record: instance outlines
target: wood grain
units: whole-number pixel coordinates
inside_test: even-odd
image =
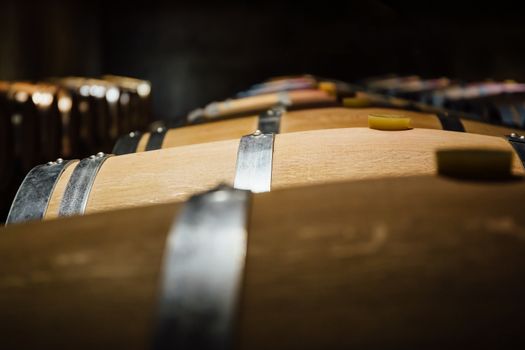
[[[435,151],[445,147],[462,148],[471,147],[514,151],[505,139],[480,135],[425,129],[417,129],[402,131],[382,131],[365,128],[350,128],[346,129],[330,129],[277,135],[275,140],[273,162],[272,189],[358,179],[436,174]],[[216,142],[171,148],[162,150],[111,157],[104,163],[95,180],[87,206],[88,213],[112,209],[184,200],[194,193],[205,190],[220,183],[233,184],[239,140],[228,140]],[[524,174],[521,162],[514,156],[514,174]]]
[[[493,136],[498,136],[503,137],[501,136],[509,135],[514,132],[519,134],[523,132],[518,129],[515,129],[507,127],[501,126],[480,122],[474,121],[472,120],[462,119],[463,124],[466,132],[475,133]]]
[[[411,124],[412,128],[442,129],[442,125],[436,115],[411,111],[383,108],[354,108],[328,107],[326,108],[316,108],[301,110],[289,111],[284,114],[281,121],[281,133],[327,129],[358,127],[368,127],[368,114],[386,114],[403,115],[411,118]],[[237,139],[256,130],[258,118],[255,114],[246,117],[215,121],[201,124],[169,129],[165,137],[162,147],[165,148],[232,139]],[[519,130],[462,119],[463,123],[467,132],[493,136],[503,136]],[[137,151],[144,151],[150,133],[143,135]]]
[[[505,139],[480,135],[425,129],[417,129],[401,131],[384,131],[361,128],[336,129],[277,135],[275,142],[272,182],[272,189],[301,185],[359,179],[430,174],[436,174],[435,151],[442,148],[466,148],[495,149],[512,151],[512,148]],[[514,151],[513,171],[517,174],[524,174],[524,169]]]
[[[465,349],[524,348],[523,325],[525,282],[525,218],[519,205],[525,194],[525,182],[467,182],[435,177],[407,177],[340,183],[254,195],[251,208],[246,266],[236,333],[236,348],[243,349]],[[157,304],[160,268],[166,234],[179,209],[179,205],[157,205],[37,223],[22,224],[0,229],[0,325],[3,349],[63,348],[86,349],[104,348],[144,349],[149,347]]]
[[[191,194],[208,189],[224,182],[232,185],[235,171],[238,140],[231,140],[172,148],[156,151],[145,152],[114,157],[109,158],[103,165],[96,177],[88,202],[86,212],[93,212],[121,207],[136,206],[173,201],[186,200]]]
[[[395,109],[377,108],[350,109],[345,108],[313,108],[313,109],[290,111],[283,114],[281,122],[281,133],[337,128],[368,127],[368,114],[372,113],[395,114],[402,114],[411,117],[413,127],[424,128],[441,129],[441,124],[435,115],[408,111],[400,111]],[[171,129],[166,134],[162,147],[166,148],[201,143],[233,139],[239,139],[244,135],[250,134],[257,129],[258,117],[254,115],[245,117],[217,121]],[[143,151],[146,147],[138,147]]]
[[[165,236],[177,208],[169,205],[155,208],[140,208],[123,213],[118,211],[95,217],[85,216],[82,223],[70,218],[46,221],[44,225],[32,224],[14,225],[0,233],[0,296],[2,349],[147,349],[150,344],[150,331],[154,317],[161,262]]]
[[[245,280],[238,340],[240,349],[462,349],[470,347],[486,349],[502,347],[510,349],[514,340],[522,347],[525,342],[520,313],[525,310],[523,298],[525,282],[521,277],[525,268],[525,219],[520,209],[512,204],[524,195],[523,184],[486,184],[412,178],[367,182],[263,194],[255,198],[251,220]],[[506,198],[513,188],[517,191]]]
[[[224,116],[259,111],[270,108],[281,102],[281,93],[270,93],[250,97],[235,99],[212,103],[206,107],[204,116],[211,119]],[[292,106],[296,106],[319,103],[331,102],[335,102],[336,98],[321,90],[309,89],[303,90],[289,91],[284,93],[290,101]]]
[[[442,129],[441,124],[435,115],[409,111],[402,111],[394,109],[380,108],[323,108],[295,111],[290,111],[283,117],[281,127],[283,132],[288,132],[305,131],[319,129],[346,128],[351,127],[368,127],[368,114],[388,114],[403,115],[411,118],[411,127],[418,128]]]
[[[146,149],[147,144],[149,140],[150,134],[149,132],[143,134],[142,135],[137,146],[136,152],[144,152]]]
[[[239,139],[244,135],[250,134],[257,130],[258,122],[258,116],[251,116],[240,118],[216,121],[207,123],[170,129],[166,133],[162,148],[167,148],[202,143],[234,139]]]

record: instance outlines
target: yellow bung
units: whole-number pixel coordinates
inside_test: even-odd
[[[318,83],[318,87],[320,90],[325,92],[331,95],[336,95],[337,89],[336,84],[332,82],[327,82],[323,81]]]
[[[351,97],[347,98],[343,98],[343,106],[345,107],[354,108],[358,108],[369,107],[372,103],[372,102],[369,98],[365,97]]]
[[[436,152],[436,158],[438,174],[452,177],[468,179],[493,180],[509,178],[512,177],[512,152],[492,149],[441,149]]]
[[[410,118],[405,116],[399,115],[391,115],[373,114],[368,115],[368,123],[369,127],[373,129],[386,130],[406,130],[410,129]]]

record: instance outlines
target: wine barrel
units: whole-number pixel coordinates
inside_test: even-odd
[[[147,126],[151,118],[151,83],[148,81],[128,77],[111,75],[104,75],[103,79],[112,83],[117,84],[121,91],[121,96],[119,102],[119,111],[122,116],[119,121],[120,130],[124,130],[145,129]]]
[[[12,222],[94,212],[155,203],[185,200],[191,195],[221,183],[234,184],[236,188],[250,189],[259,192],[288,187],[358,179],[431,174],[436,174],[435,151],[445,148],[469,148],[501,150],[512,152],[513,162],[512,171],[517,175],[524,174],[523,164],[525,143],[516,135],[512,144],[504,138],[473,134],[427,129],[415,129],[399,131],[387,131],[364,128],[343,128],[280,134],[276,135],[256,133],[243,137],[239,140],[228,140],[111,157],[101,153],[80,161],[53,163],[35,168],[36,174],[28,174],[26,185],[22,184],[19,194],[14,200],[8,222]],[[25,211],[28,202],[38,210],[29,216]],[[40,188],[40,205],[34,197],[34,187]],[[43,176],[48,182],[46,186],[41,186],[39,180]]]
[[[442,114],[425,113],[388,108],[359,108],[327,107],[290,111],[285,111],[281,108],[271,109],[258,116],[254,115],[242,118],[228,119],[193,125],[169,129],[160,128],[154,132],[150,133],[133,132],[124,136],[118,141],[113,150],[113,154],[123,154],[202,143],[238,138],[259,129],[263,129],[265,121],[269,119],[275,124],[274,131],[282,133],[323,129],[358,127],[367,127],[369,114],[382,114],[403,115],[411,118],[411,127],[418,128],[439,129],[495,136],[501,136],[519,132],[520,130],[493,125],[467,119],[449,117]]]
[[[187,118],[189,122],[193,122],[197,120],[211,120],[224,117],[228,117],[242,115],[259,112],[277,105],[284,105],[290,108],[299,108],[311,107],[321,105],[331,105],[336,104],[337,98],[331,94],[322,90],[314,89],[304,89],[306,90],[283,91],[235,99],[231,99],[219,102],[212,102],[203,108],[190,112]]]
[[[520,204],[525,194],[525,182],[469,182],[436,177],[408,177],[359,181],[241,196],[222,189],[192,200],[182,208],[179,204],[162,205],[0,228],[0,330],[3,349],[65,348],[86,349],[106,348],[117,349],[175,349],[466,349],[523,348],[525,344],[523,325],[525,282],[525,221]],[[195,214],[201,219],[190,223],[200,230],[187,231],[184,226]],[[237,200],[234,214],[223,215],[231,199]]]
[[[516,108],[511,104],[524,102],[525,84],[520,84],[514,81],[495,82],[491,81],[463,84],[453,83],[446,78],[423,80],[415,76],[407,77],[388,77],[383,79],[370,80],[364,84],[369,90],[402,98],[426,103],[454,110],[467,112],[476,115],[483,121],[514,127],[523,128],[525,115],[520,108]]]
[[[245,91],[240,92],[235,96],[242,97],[252,96],[283,91],[311,89],[319,87],[319,83],[315,77],[308,75],[298,76],[282,77],[272,78],[264,82],[253,85]]]
[[[8,98],[8,111],[11,121],[15,155],[19,162],[22,170],[26,172],[36,164],[56,156],[60,154],[62,145],[61,124],[60,114],[58,109],[57,94],[58,90],[56,86],[50,84],[42,83],[37,84],[22,82],[9,83]]]
[[[68,107],[62,114],[70,121],[71,127],[67,129],[77,133],[71,137],[72,141],[73,156],[85,155],[99,148],[109,152],[119,136],[132,130],[145,128],[149,118],[151,85],[145,81],[115,76],[104,76],[103,79],[90,79],[79,77],[69,77],[52,80],[57,84],[67,89],[70,96]]]

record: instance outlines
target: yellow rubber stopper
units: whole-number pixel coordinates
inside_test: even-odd
[[[384,130],[405,130],[410,129],[410,118],[400,115],[391,115],[373,114],[368,115],[368,123],[369,127],[373,129]]]
[[[336,95],[337,92],[337,88],[335,83],[326,81],[322,81],[318,83],[318,88],[323,91],[324,91],[331,95]]]
[[[455,178],[479,180],[495,180],[508,179],[512,177],[512,152],[500,150],[478,149],[441,149],[436,152],[436,158],[438,174]]]
[[[358,108],[369,107],[372,103],[372,102],[369,98],[365,97],[349,97],[343,99],[343,106],[345,107],[354,108]]]

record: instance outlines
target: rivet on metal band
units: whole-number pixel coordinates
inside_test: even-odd
[[[248,191],[237,190],[227,187],[220,187],[207,193],[192,197],[182,208],[167,237],[162,273],[158,323],[156,327],[154,346],[156,350],[178,349],[223,350],[231,348],[234,328],[235,317],[244,268],[247,244],[247,225],[250,195]]]
[[[56,161],[34,167],[26,176],[21,185],[14,199],[5,224],[11,224],[42,219],[46,213],[50,198],[57,182],[63,172],[73,161],[71,160],[64,160],[59,157]]]
[[[451,116],[447,113],[437,113],[438,119],[439,119],[442,126],[443,130],[461,132],[465,132],[465,129],[462,122],[460,118],[455,116]]]
[[[271,190],[272,166],[273,156],[274,134],[264,134],[258,130],[250,135],[243,136],[240,141],[237,158],[236,173],[234,183],[234,187],[238,189],[250,190],[255,193],[262,192],[267,192]]]
[[[158,127],[155,131],[151,132],[145,149],[146,151],[157,150],[162,148],[162,144],[164,140],[165,135],[167,131],[167,129],[163,127]]]
[[[268,133],[272,133],[277,134],[280,130],[280,124],[281,118],[286,109],[284,106],[276,106],[260,114],[258,120],[258,130],[265,134]]]
[[[525,169],[525,136],[523,135],[519,135],[515,133],[511,133],[507,138],[509,142],[513,147],[521,161],[523,165]]]
[[[121,155],[125,154],[134,153],[137,151],[137,147],[142,135],[141,131],[133,131],[128,134],[123,136],[118,139],[113,149],[112,154],[117,155]]]
[[[59,209],[59,216],[67,216],[83,214],[85,211],[90,192],[98,172],[105,160],[112,156],[100,152],[95,155],[93,155],[80,161],[73,172],[66,187]]]

